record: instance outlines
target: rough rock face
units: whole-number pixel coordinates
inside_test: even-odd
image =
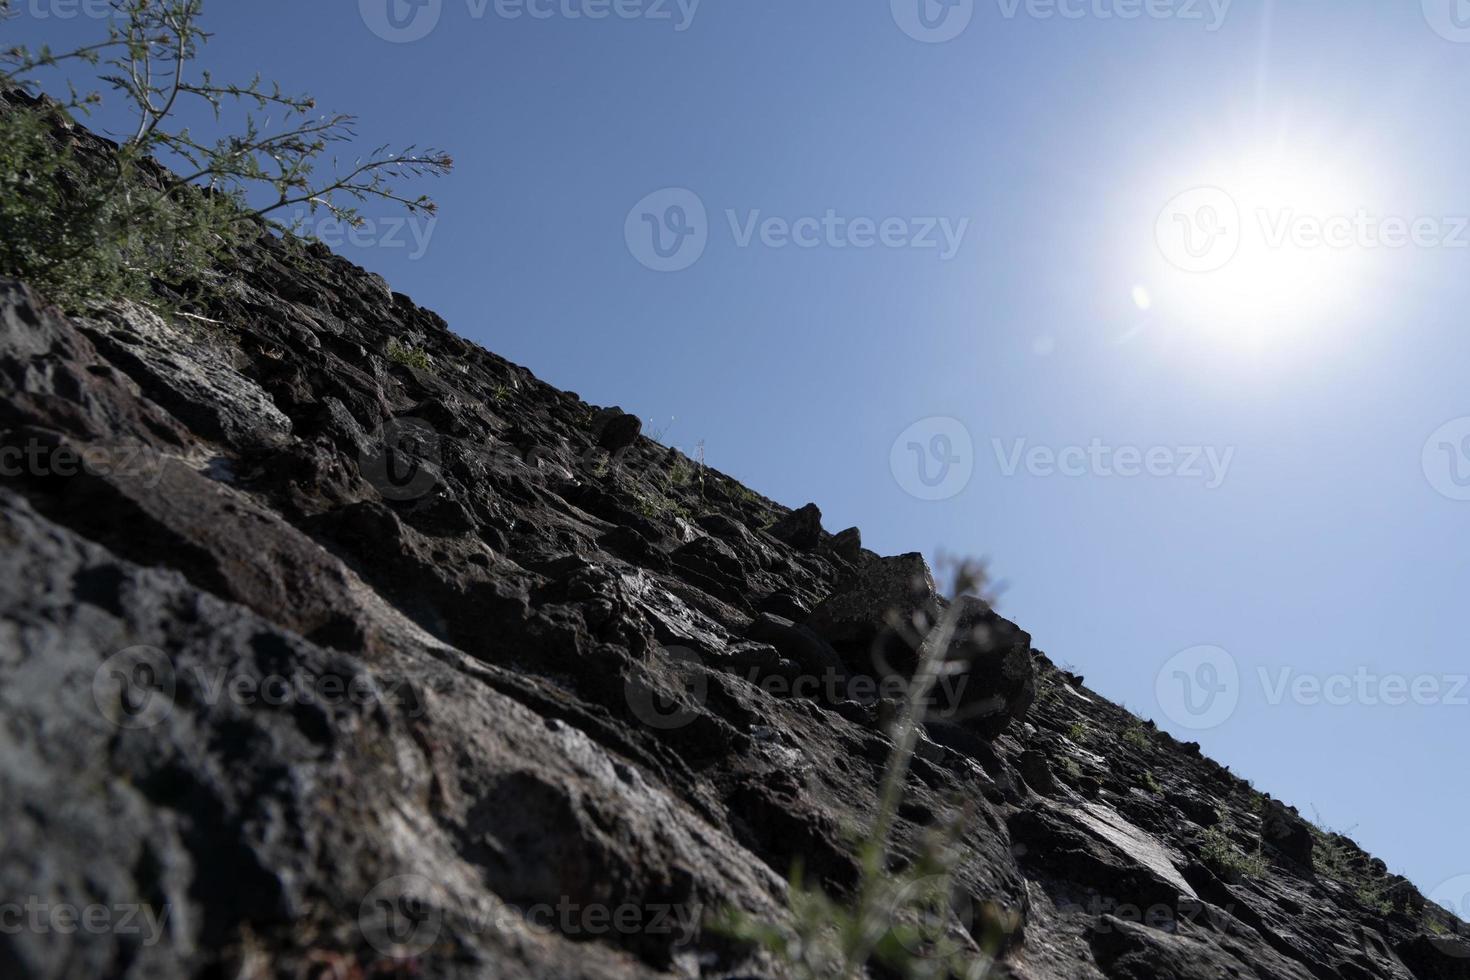
[[[903,644],[883,635],[889,612],[920,625],[942,602],[920,557],[881,558],[861,548],[859,534],[828,535],[815,505],[792,512],[644,437],[622,412],[604,412],[455,336],[439,318],[321,247],[298,251],[265,234],[226,269],[212,300],[178,317],[123,305],[93,318],[66,318],[20,284],[0,280],[0,632],[0,977],[782,977],[783,966],[708,929],[707,915],[729,905],[780,920],[792,864],[840,897],[858,874],[850,828],[870,822],[887,750],[885,692],[904,671]],[[1470,972],[1461,926],[1345,838],[1323,835],[1216,764],[1091,692],[1033,648],[1024,631],[979,602],[967,607],[956,652],[973,665],[965,687],[940,693],[894,830],[901,853],[951,810],[968,811],[956,876],[973,903],[1014,915],[995,975],[1023,978],[1270,978],[1463,980]]]

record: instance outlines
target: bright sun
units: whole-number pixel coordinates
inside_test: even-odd
[[[1134,288],[1134,302],[1140,309],[1256,346],[1307,329],[1352,309],[1362,283],[1366,239],[1378,231],[1367,208],[1369,188],[1340,160],[1273,149],[1246,153],[1233,160],[1178,170],[1170,183],[1174,194],[1158,213],[1147,282]]]

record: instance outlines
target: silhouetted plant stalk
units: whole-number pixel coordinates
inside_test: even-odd
[[[912,625],[889,620],[900,636],[913,637],[919,661],[908,683],[904,699],[888,730],[893,744],[886,760],[873,822],[863,832],[858,848],[860,878],[851,904],[842,904],[804,881],[801,865],[794,868],[788,894],[792,922],[781,925],[763,922],[739,910],[728,910],[719,926],[732,936],[762,945],[781,958],[799,980],[859,980],[874,959],[905,980],[983,980],[991,974],[998,941],[987,918],[978,951],[969,945],[970,936],[955,939],[954,871],[961,857],[958,841],[967,821],[965,811],[950,819],[937,833],[929,834],[918,855],[903,868],[895,871],[892,835],[917,747],[928,700],[940,678],[968,667],[948,657],[964,611],[960,602],[951,602],[921,636]],[[955,576],[955,597],[977,594],[987,581],[982,565],[961,562]]]
[[[949,650],[955,638],[963,610],[960,597],[980,592],[987,578],[983,565],[962,561],[956,567],[953,600],[941,612],[937,623],[924,634],[918,645],[918,662],[907,686],[904,699],[889,731],[893,746],[887,758],[874,823],[861,851],[863,879],[859,893],[858,920],[864,924],[861,943],[851,949],[842,976],[858,975],[892,925],[892,911],[882,899],[891,856],[891,836],[915,753],[929,698],[942,676],[963,672],[966,664],[949,659]],[[963,976],[968,980],[986,975],[990,964],[977,962]],[[895,613],[889,613],[890,626],[901,633],[912,633],[912,625],[898,621]]]

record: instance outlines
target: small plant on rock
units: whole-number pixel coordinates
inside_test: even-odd
[[[1263,876],[1268,871],[1264,857],[1257,851],[1248,854],[1236,845],[1225,830],[1216,827],[1208,830],[1204,835],[1200,855],[1205,864],[1230,873],[1258,877]]]
[[[1355,853],[1349,842],[1357,826],[1336,830],[1328,826],[1319,810],[1313,806],[1313,820],[1306,822],[1314,840],[1314,863],[1319,872],[1346,884],[1363,877],[1362,872],[1354,868],[1355,858],[1363,860],[1361,852]]]
[[[1358,901],[1368,908],[1372,909],[1382,915],[1389,915],[1393,910],[1393,906],[1387,895],[1383,885],[1374,883],[1362,883],[1354,890],[1354,894]]]
[[[1126,729],[1122,736],[1122,740],[1129,746],[1139,750],[1145,750],[1151,747],[1151,741],[1146,730],[1140,725],[1133,725]]]
[[[957,843],[964,821],[954,820],[927,839],[920,855],[895,872],[892,833],[918,743],[925,703],[941,675],[965,668],[946,657],[959,623],[960,603],[953,603],[920,643],[918,664],[889,732],[893,744],[884,770],[875,817],[858,847],[860,878],[850,901],[840,901],[804,882],[799,868],[793,873],[788,896],[790,922],[777,924],[759,921],[739,911],[728,912],[719,926],[733,937],[757,944],[779,957],[798,980],[854,980],[865,976],[872,960],[904,980],[981,980],[991,975],[1001,938],[1014,924],[989,905],[981,910],[983,948],[976,948],[961,925],[956,900]],[[985,584],[984,568],[964,563],[957,572],[955,595],[974,594]]]
[[[672,487],[681,488],[691,483],[694,477],[694,467],[692,463],[681,456],[673,462],[669,474],[669,481]]]
[[[433,361],[428,353],[417,348],[402,343],[396,339],[390,339],[386,351],[386,356],[391,362],[423,371],[433,371]]]

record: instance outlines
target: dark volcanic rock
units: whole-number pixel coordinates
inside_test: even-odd
[[[863,551],[861,533],[860,528],[852,527],[836,533],[833,538],[832,545],[834,553],[839,557],[849,562],[855,563],[861,560]]]
[[[834,645],[852,672],[909,676],[915,668],[917,644],[948,606],[938,595],[930,569],[921,555],[910,554],[868,562],[858,573],[843,580],[832,594],[812,612],[805,626]],[[964,671],[954,688],[956,695],[935,706],[938,719],[962,721],[989,737],[1000,735],[1014,719],[1024,716],[1035,697],[1036,688],[1029,634],[996,614],[986,603],[973,597],[960,597],[956,632],[946,657]]]
[[[598,446],[612,453],[616,453],[633,445],[641,434],[643,422],[637,416],[614,409],[612,415],[603,422],[598,437]]]
[[[934,622],[936,590],[930,567],[921,555],[913,553],[874,561],[841,582],[838,588],[813,610],[806,625],[835,645],[854,651],[864,651],[893,630],[889,620],[921,632]]]
[[[812,551],[819,544],[823,533],[821,523],[822,518],[820,510],[815,503],[810,503],[776,521],[768,530],[771,535],[803,551]]]
[[[1263,845],[1298,867],[1311,872],[1313,865],[1314,838],[1306,823],[1293,811],[1278,801],[1266,800],[1261,819],[1261,837]]]
[[[769,613],[760,613],[753,621],[747,633],[750,638],[769,644],[797,664],[810,677],[824,679],[839,679],[845,675],[845,668],[834,650],[819,636],[810,630]]]
[[[963,676],[968,681],[958,711],[974,727],[992,737],[1000,734],[1015,720],[1025,717],[1037,694],[1030,635],[994,612],[988,604],[974,597],[961,597],[955,601],[961,604],[955,641],[950,650],[949,659],[965,668]]]
[[[940,679],[892,834],[896,862],[913,859],[951,813],[962,817],[952,882],[974,912],[963,925],[1001,954],[996,977],[1467,980],[1463,925],[1342,837],[1327,838],[1338,861],[1313,860],[1315,831],[1205,756],[1113,705],[1031,648],[1030,635],[977,599],[942,600],[920,555],[877,558],[853,529],[828,537],[815,504],[792,512],[640,434],[635,416],[590,407],[451,333],[442,320],[320,246],[295,248],[266,233],[242,247],[194,318],[161,316],[125,303],[73,320],[14,282],[0,280],[0,976],[53,978],[503,978],[786,977],[783,966],[708,929],[707,916],[728,905],[780,922],[792,866],[841,900],[858,878],[857,829],[872,825],[894,715],[918,637],[949,607],[961,614],[948,657],[965,672]],[[12,926],[15,902],[130,916],[135,929]],[[390,358],[394,342],[424,353],[427,367]],[[108,149],[77,129],[87,153]]]

